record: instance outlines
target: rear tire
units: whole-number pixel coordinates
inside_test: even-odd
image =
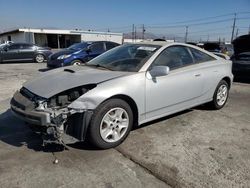
[[[35,61],[38,63],[43,63],[45,60],[45,56],[42,54],[37,54],[35,57]]]
[[[229,88],[228,84],[225,80],[221,80],[217,86],[213,96],[213,102],[212,100],[209,104],[212,108],[213,109],[218,110],[222,108],[223,108],[227,101],[229,92]]]
[[[130,106],[124,101],[120,99],[110,99],[99,105],[95,110],[90,124],[89,131],[89,138],[93,145],[101,149],[106,149],[115,147],[122,143],[128,135],[132,127],[133,123],[133,113]]]

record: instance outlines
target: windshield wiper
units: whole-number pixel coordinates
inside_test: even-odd
[[[86,63],[85,65],[94,67],[99,68],[107,69],[108,70],[113,71],[113,69],[107,67],[100,64],[90,64]]]

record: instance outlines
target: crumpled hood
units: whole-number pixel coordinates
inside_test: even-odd
[[[64,67],[43,73],[38,77],[32,80],[25,82],[23,86],[27,89],[33,93],[37,95],[45,98],[49,98],[59,93],[72,88],[89,84],[95,84],[119,77],[134,73],[125,72],[113,71],[98,69],[90,67],[84,66],[71,66],[69,67]]]

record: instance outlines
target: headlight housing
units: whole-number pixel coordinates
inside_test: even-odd
[[[62,55],[57,58],[58,59],[65,59],[71,56],[71,54],[67,54],[69,55]]]

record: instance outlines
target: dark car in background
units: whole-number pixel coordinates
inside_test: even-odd
[[[228,44],[217,42],[206,42],[208,43],[204,43],[202,47],[203,48],[208,51],[213,52],[211,53],[221,53],[226,55],[230,57],[234,54],[233,46],[232,44]],[[215,54],[217,55],[219,54]],[[222,58],[224,58],[223,56]]]
[[[237,76],[248,76],[250,79],[250,50],[249,52],[245,52],[241,53],[235,55],[233,59],[233,63],[232,70],[234,75]]]
[[[233,41],[234,49],[235,54],[232,56],[231,60],[233,61],[232,70],[236,78],[250,78],[250,34],[246,35],[243,35],[237,38]]]
[[[92,59],[105,52],[119,45],[120,44],[108,41],[90,41],[88,42],[83,42],[74,44],[68,48],[60,51],[51,55],[47,63],[47,67],[54,68],[65,66],[74,65],[78,65],[87,62]]]
[[[47,60],[49,55],[53,54],[52,53],[50,49],[45,47],[41,47],[33,44],[27,43],[11,43],[0,47],[0,63],[7,62],[13,62],[26,61],[24,62],[30,61],[34,62],[41,63]]]

